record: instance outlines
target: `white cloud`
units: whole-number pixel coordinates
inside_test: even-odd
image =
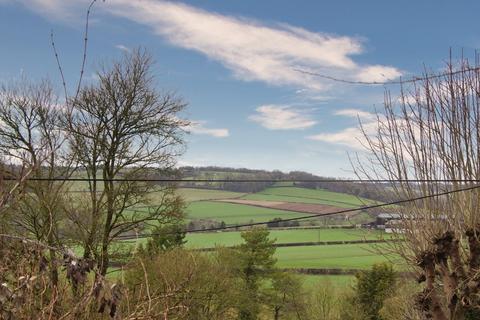
[[[287,85],[319,91],[328,89],[333,83],[295,70],[300,69],[313,71],[319,70],[328,75],[352,80],[373,81],[394,79],[402,73],[394,67],[379,65],[362,65],[355,62],[351,57],[360,54],[364,51],[362,41],[355,37],[343,36],[309,31],[302,28],[284,24],[270,25],[246,18],[223,15],[206,11],[178,2],[147,0],[110,0],[105,3],[98,3],[96,9],[149,26],[154,32],[176,46],[201,53],[214,60],[218,61],[233,72],[237,78],[248,81],[261,81],[274,85]],[[21,0],[28,8],[47,16],[63,17],[83,11],[78,8],[86,7],[89,1],[83,0]]]
[[[71,1],[57,0],[13,0],[10,2],[18,2],[22,3],[25,7],[50,19],[57,20],[69,23],[73,21],[71,20],[79,21],[78,19],[84,18],[86,10],[88,6],[91,1],[85,0],[75,0]]]
[[[378,115],[360,110],[354,109],[345,109],[335,112],[335,115],[351,117],[358,116],[361,124],[343,129],[337,132],[329,133],[322,133],[306,137],[307,139],[319,141],[337,145],[346,146],[350,149],[361,151],[370,151],[369,142],[376,148],[380,147],[392,155],[394,151],[391,146],[400,143],[403,147],[395,149],[395,152],[403,152],[404,159],[408,161],[412,161],[412,156],[415,152],[415,147],[402,132],[410,134],[414,136],[416,141],[420,141],[421,129],[418,123],[412,122],[407,129],[407,121],[401,113],[394,119],[387,119],[385,115],[381,114]],[[391,128],[398,128],[402,137],[402,142],[395,140],[398,138],[392,138]]]
[[[229,135],[229,130],[224,128],[208,128],[205,126],[207,122],[203,121],[191,121],[190,125],[185,128],[188,131],[194,134],[204,135],[208,135],[214,137],[221,138],[228,137]]]
[[[362,131],[359,125],[353,127],[349,127],[334,133],[323,133],[306,137],[307,139],[342,145],[350,147],[350,148],[360,150],[365,149],[367,142],[365,135],[372,137],[377,133],[378,125],[377,116],[373,113],[372,113],[357,109],[343,109],[335,112],[334,114],[339,116],[352,117],[358,118],[361,121]]]
[[[361,110],[357,109],[349,108],[351,109],[343,109],[335,111],[334,115],[343,116],[357,118],[363,120],[373,120],[377,118],[376,114]]]
[[[323,133],[306,137],[309,138],[308,139],[347,146],[353,149],[361,150],[365,150],[365,148],[367,141],[359,126],[355,127],[349,127],[335,133]],[[362,124],[362,126],[368,136],[374,135],[377,131],[377,122],[369,122]]]
[[[289,106],[279,105],[264,105],[256,108],[256,114],[249,116],[250,120],[258,123],[264,127],[271,130],[281,130],[304,129],[315,125],[317,122],[312,119],[304,110],[294,108]]]
[[[131,49],[121,44],[119,44],[114,47],[122,51],[129,53],[131,52]]]
[[[399,70],[393,67],[378,65],[374,65],[370,66],[367,66],[361,69],[356,76],[357,81],[374,82],[382,82],[397,78],[403,74]]]

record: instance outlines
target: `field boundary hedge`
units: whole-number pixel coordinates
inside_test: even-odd
[[[307,226],[285,227],[272,227],[266,228],[270,231],[279,230],[294,230],[298,229],[303,230],[308,230],[313,229],[311,230],[322,229],[350,229],[371,230],[375,230],[377,229],[369,228],[363,228],[353,224],[351,225],[340,225],[318,226]],[[199,234],[206,233],[231,232],[237,232],[250,229],[247,227],[245,228],[241,227],[239,228],[233,228],[227,229],[220,231],[213,231],[215,232],[207,231],[201,231],[195,232]],[[280,219],[278,222],[282,222]],[[229,226],[228,223],[227,226]]]
[[[330,268],[283,268],[282,271],[285,271],[295,273],[313,275],[354,275],[361,271],[365,270],[363,269],[350,269]]]
[[[403,240],[391,239],[393,240],[378,239],[376,240],[358,240],[336,241],[330,241],[310,242],[306,242],[284,243],[276,243],[272,245],[275,247],[289,247],[310,246],[336,245],[357,244],[371,244],[376,243],[397,242]],[[217,247],[210,247],[206,248],[195,248],[192,250],[199,251],[215,251]],[[235,246],[230,246],[227,248],[232,248]]]
[[[290,272],[294,273],[310,275],[354,275],[358,273],[367,270],[365,269],[350,269],[330,268],[283,268],[282,271]],[[414,273],[410,272],[402,271],[397,273],[402,277],[409,277],[414,276]]]

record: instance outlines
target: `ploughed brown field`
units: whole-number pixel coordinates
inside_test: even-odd
[[[260,207],[269,208],[288,211],[315,214],[320,214],[334,212],[338,212],[344,210],[344,209],[328,205],[320,204],[294,203],[291,202],[273,201],[251,200],[241,199],[221,199],[215,201],[220,202],[224,202],[236,204],[240,204]]]

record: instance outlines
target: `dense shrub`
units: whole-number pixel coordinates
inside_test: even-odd
[[[356,278],[356,282],[353,288],[353,293],[349,296],[345,297],[344,306],[341,316],[342,319],[363,320],[384,320],[379,311],[383,308],[384,301],[395,294],[397,283],[397,275],[390,264],[382,263],[373,265],[371,269],[357,273]]]
[[[124,278],[129,297],[123,308],[123,314],[128,314],[132,317],[141,316],[146,319],[235,319],[235,298],[230,295],[234,292],[231,288],[236,287],[228,273],[227,268],[214,259],[205,255],[188,251],[181,248],[161,252],[152,257],[136,256],[126,270]]]

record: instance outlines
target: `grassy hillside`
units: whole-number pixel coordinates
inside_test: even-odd
[[[366,244],[348,244],[344,245],[331,245],[315,246],[293,247],[285,247],[277,248],[275,256],[278,260],[277,265],[281,268],[328,268],[351,269],[368,269],[375,263],[385,262],[389,260],[382,255],[373,251],[373,246]],[[375,248],[382,249],[382,245],[375,245]]]
[[[245,195],[242,199],[256,200],[279,201],[304,203],[321,204],[329,205],[344,208],[349,208],[361,206],[372,203],[374,201],[355,197],[355,196],[342,193],[333,192],[322,189],[310,189],[295,187],[272,187],[257,193]]]
[[[229,191],[217,190],[201,189],[191,188],[181,188],[177,190],[178,194],[184,198],[186,202],[191,202],[205,200],[227,199],[236,198],[240,197],[245,195],[245,193],[231,192]]]
[[[282,247],[276,248],[275,256],[278,261],[277,266],[280,268],[324,268],[347,269],[369,269],[374,263],[385,262],[391,260],[396,261],[393,257],[386,257],[378,253],[386,244],[341,244],[339,245],[326,245],[314,246],[292,247]],[[132,247],[136,244],[135,240],[124,241],[118,242],[113,246],[114,250],[124,250],[128,247]],[[146,239],[142,239],[137,241],[144,244]],[[239,244],[235,238],[231,243]],[[204,242],[206,246],[210,246],[208,242]],[[191,242],[186,247],[192,247]],[[199,244],[192,246],[197,248]],[[229,244],[226,240],[224,245]]]
[[[177,190],[187,203],[186,213],[188,220],[208,220],[223,221],[228,225],[264,221],[269,221],[275,218],[292,218],[307,214],[255,206],[213,201],[216,200],[240,198],[250,200],[274,201],[329,205],[341,208],[351,208],[360,206],[373,202],[366,199],[360,199],[354,196],[319,189],[315,190],[296,187],[286,184],[271,187],[256,193],[249,194],[219,190],[188,188],[181,188]],[[294,247],[280,247],[275,250],[279,268],[328,268],[351,269],[367,269],[374,263],[386,261],[385,257],[373,251],[369,244],[345,244],[343,245],[329,245]],[[313,242],[320,241],[345,241],[369,239],[378,239],[383,235],[379,232],[355,229],[327,229],[305,229],[271,230],[270,239],[276,239],[277,243]],[[196,233],[187,235],[187,248],[202,248],[219,246],[233,246],[242,242],[239,232],[219,232],[215,233]],[[339,285],[345,285],[353,280],[351,276],[303,276],[307,285],[312,286],[327,279]],[[115,244],[112,250],[125,250],[135,245],[136,241],[129,241]],[[334,224],[345,223],[353,223],[334,216],[330,222]],[[156,204],[156,198],[161,196],[159,192],[154,192],[152,204]],[[86,188],[85,184],[77,183],[77,190]],[[360,215],[361,220],[369,218]],[[145,238],[138,242],[146,242]]]
[[[200,201],[190,203],[187,208],[187,219],[206,219],[219,221],[223,221],[227,224],[234,224],[250,222],[268,221],[278,217],[283,218],[290,218],[297,217],[302,214],[287,211],[256,207],[252,206],[220,202]]]
[[[339,208],[353,208],[373,203],[371,200],[358,198],[351,195],[320,189],[309,189],[293,186],[293,182],[282,182],[256,193],[247,193],[195,188],[180,188],[176,191],[187,201],[186,220],[208,220],[223,221],[228,225],[272,220],[276,218],[288,219],[309,214],[255,206],[214,201],[226,199],[240,199],[328,205]],[[280,247],[275,250],[279,268],[327,268],[350,269],[369,269],[373,263],[388,261],[382,254],[372,251],[372,246],[367,244],[345,244],[341,245],[326,245],[295,247]],[[296,243],[300,242],[370,240],[390,237],[380,232],[356,229],[325,229],[306,229],[270,230],[270,239],[276,239],[276,243]],[[215,233],[198,233],[188,234],[186,248],[209,248],[217,246],[231,246],[240,244],[242,240],[239,232],[219,232]],[[353,282],[353,275],[332,275],[325,276],[301,275],[306,287],[313,287],[327,283],[337,286],[347,286]],[[239,178],[256,178],[255,173],[241,173],[224,171],[205,171],[192,178],[206,179]],[[319,219],[310,219],[322,224],[344,224],[361,223],[372,219],[367,213],[360,213],[348,221],[339,216],[335,216]],[[126,252],[139,243],[145,243],[147,239],[120,241],[112,245],[112,251]],[[160,204],[161,192],[152,192],[149,196],[152,200],[150,205]],[[74,190],[88,190],[87,184],[83,182],[72,182]],[[140,205],[138,209],[127,210],[127,216],[138,210],[140,215],[147,209]],[[198,186],[212,186],[221,187],[222,183],[199,183]],[[210,222],[206,221],[204,226],[209,227]],[[145,233],[149,231],[150,227],[146,227]]]
[[[179,189],[179,191],[189,203],[187,210],[187,219],[205,219],[219,221],[223,221],[228,224],[232,224],[250,222],[267,221],[277,218],[290,218],[305,214],[285,211],[279,209],[261,208],[254,206],[241,204],[223,203],[218,203],[211,201],[203,201],[199,202],[199,200],[216,200],[234,198],[249,200],[276,201],[328,205],[341,208],[352,208],[362,206],[373,202],[367,199],[361,199],[351,195],[319,189],[309,189],[289,186],[281,187],[271,187],[257,193],[245,194],[234,192],[188,188]],[[354,219],[351,223],[363,223],[371,218],[365,214]],[[331,223],[338,224],[343,222],[333,215],[331,219],[323,219],[322,221],[332,220],[338,219]]]
[[[291,229],[289,230],[270,230],[270,239],[276,239],[276,243],[316,242],[317,241],[345,241],[369,239],[369,240],[382,238],[389,235],[375,230],[370,231],[355,229]],[[186,238],[188,241],[186,246],[195,248],[214,247],[218,245],[227,246],[231,246],[239,244],[242,242],[240,232],[219,232],[215,233],[196,233],[188,234]]]

